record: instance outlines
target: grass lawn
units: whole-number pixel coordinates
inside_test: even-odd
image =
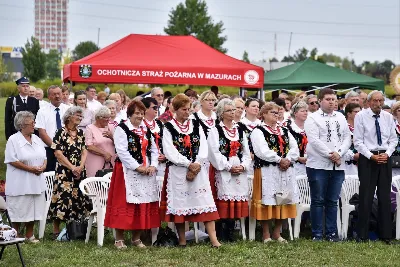
[[[240,241],[230,244],[225,244],[221,249],[211,249],[209,243],[189,245],[186,249],[172,248],[154,248],[140,249],[129,247],[124,251],[117,251],[113,246],[112,234],[107,234],[102,248],[97,247],[95,228],[93,232],[93,237],[86,246],[83,241],[65,242],[59,242],[51,241],[48,237],[51,232],[51,225],[47,226],[44,242],[35,245],[27,244],[22,244],[22,250],[27,266],[49,267],[86,266],[84,267],[119,266],[241,266],[370,266],[400,266],[400,246],[388,246],[380,242],[375,242],[359,244],[354,242],[329,243],[325,242],[317,243],[311,242],[309,238],[296,240],[286,245],[282,245],[275,243],[263,245],[260,240],[256,241]],[[6,248],[0,266],[11,267],[20,266],[17,250],[14,245]],[[5,139],[4,134],[4,123],[0,124],[0,161],[4,162]],[[4,122],[4,114],[5,98],[0,98],[0,119]],[[5,166],[1,163],[0,172],[0,178],[5,179]]]

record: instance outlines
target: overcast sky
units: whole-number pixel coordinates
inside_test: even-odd
[[[371,61],[389,59],[400,64],[399,44],[399,24],[400,12],[399,1],[391,0],[380,1],[372,0],[337,0],[333,1],[321,0],[207,0],[209,13],[215,21],[223,21],[228,39],[225,45],[230,56],[241,58],[244,50],[248,51],[251,60],[260,60],[264,55],[265,60],[274,56],[274,32],[277,36],[277,56],[280,61],[288,53],[290,32],[293,32],[292,38],[291,53],[304,46],[310,50],[314,47],[318,48],[320,54],[327,52],[350,58],[351,51],[357,64],[365,60]],[[68,45],[72,50],[78,42],[90,40],[97,43],[97,32],[100,27],[100,47],[104,47],[131,33],[152,34],[164,34],[163,28],[167,25],[169,11],[184,0],[69,0],[69,24]],[[34,34],[34,0],[0,0],[0,46],[23,46],[28,38]]]

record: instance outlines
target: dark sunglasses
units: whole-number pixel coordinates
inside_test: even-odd
[[[158,110],[158,106],[153,106],[152,109],[156,111]]]
[[[313,105],[317,104],[318,106],[318,102],[317,101],[314,101],[309,103],[311,105]]]

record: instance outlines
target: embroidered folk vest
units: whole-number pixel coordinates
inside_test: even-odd
[[[276,152],[277,153],[279,157],[284,158],[286,157],[288,152],[289,152],[289,142],[288,131],[287,129],[282,127],[283,135],[281,135],[281,136],[283,140],[283,152],[282,154],[279,146],[278,137],[278,136],[274,134],[272,134],[266,130],[265,130],[263,126],[257,126],[256,128],[261,130],[268,145],[270,149]],[[258,169],[262,167],[267,167],[270,165],[276,166],[278,164],[275,162],[268,162],[261,159],[254,155],[254,169]]]
[[[182,155],[186,157],[189,161],[194,162],[198,154],[200,146],[200,135],[199,131],[201,126],[197,120],[190,120],[193,124],[193,128],[192,133],[188,134],[179,133],[171,123],[172,122],[167,122],[164,126],[169,130],[172,136],[173,145],[178,151]],[[174,163],[168,161],[166,166],[170,166]]]
[[[231,155],[231,150],[232,146],[231,143],[235,142],[239,143],[236,154],[241,162],[242,162],[243,152],[243,145],[242,147],[243,139],[243,133],[242,129],[238,128],[237,128],[239,135],[239,140],[237,141],[232,141],[227,138],[224,132],[222,127],[220,125],[216,125],[219,135],[219,150],[223,156],[224,155],[229,161],[229,155]]]
[[[125,123],[120,123],[119,126],[120,127],[124,130],[127,136],[128,146],[128,151],[131,155],[139,164],[143,164],[142,147],[140,139],[140,136],[133,132],[127,127]],[[146,134],[146,139],[148,140],[146,150],[146,156],[147,156],[149,160],[149,165],[151,161],[151,136],[152,136],[151,132],[148,128]]]

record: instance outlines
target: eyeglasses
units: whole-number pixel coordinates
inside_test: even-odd
[[[24,126],[31,126],[35,125],[35,123],[37,122],[33,121],[30,123],[25,123]]]
[[[158,95],[154,95],[157,97],[164,97],[164,94],[156,94]]]
[[[313,101],[308,104],[310,105],[314,105],[319,103],[317,101]]]
[[[204,101],[212,102],[216,102],[216,99],[204,99]]]
[[[150,108],[154,109],[152,110],[158,111],[158,106],[154,106]]]
[[[110,120],[110,117],[99,117],[102,119],[106,120]]]
[[[278,115],[280,113],[275,111],[270,111],[269,113],[274,115]]]
[[[227,113],[231,112],[235,112],[237,110],[235,109],[231,109],[223,111]]]

